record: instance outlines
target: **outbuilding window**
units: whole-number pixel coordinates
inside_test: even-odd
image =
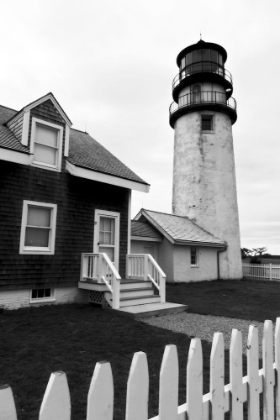
[[[55,244],[56,214],[57,212],[57,207],[55,204],[39,203],[41,202],[23,201],[23,208],[21,232],[20,247],[20,254],[54,254]]]
[[[197,247],[193,246],[192,248],[191,246],[191,265],[192,267],[196,267],[198,266],[198,262]]]

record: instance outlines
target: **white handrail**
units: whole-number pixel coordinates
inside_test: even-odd
[[[105,253],[83,253],[81,261],[81,277],[80,281],[86,281],[91,280],[100,283],[105,283],[109,291],[112,293],[113,301],[112,305],[113,309],[119,309],[120,305],[120,282],[121,278],[113,263]]]
[[[134,279],[150,280],[160,292],[160,299],[162,303],[166,301],[166,294],[165,290],[166,280],[166,275],[155,260],[150,254],[127,254],[127,278]]]

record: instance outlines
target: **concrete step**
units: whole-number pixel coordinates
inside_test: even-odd
[[[114,310],[117,315],[124,316],[128,316],[134,318],[138,318],[154,316],[158,316],[170,314],[187,311],[187,305],[183,305],[169,302],[162,303],[153,303],[141,305],[133,306],[122,307],[118,310]],[[113,309],[108,309],[111,310]]]

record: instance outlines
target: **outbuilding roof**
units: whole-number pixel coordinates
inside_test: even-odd
[[[157,229],[155,228],[149,223],[132,220],[131,223],[131,236],[138,237],[144,237],[154,239],[159,239],[161,240],[163,236],[159,233]]]
[[[198,225],[187,217],[143,209],[142,208],[135,218],[136,220],[145,218],[149,222],[162,234],[173,243],[182,245],[195,244],[203,244],[206,246],[225,247],[227,243],[221,239],[216,237]]]

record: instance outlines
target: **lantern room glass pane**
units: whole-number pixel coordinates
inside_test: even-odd
[[[198,49],[200,50],[194,50],[193,53],[193,63],[195,63],[201,61],[202,61],[202,50]]]
[[[218,63],[218,52],[213,50],[211,50],[211,61],[217,63]]]
[[[190,65],[190,63],[191,65],[193,61],[192,58],[192,52],[191,52],[187,54],[186,57],[186,66]]]
[[[202,49],[202,60],[205,61],[210,61],[210,50],[208,49]]]

